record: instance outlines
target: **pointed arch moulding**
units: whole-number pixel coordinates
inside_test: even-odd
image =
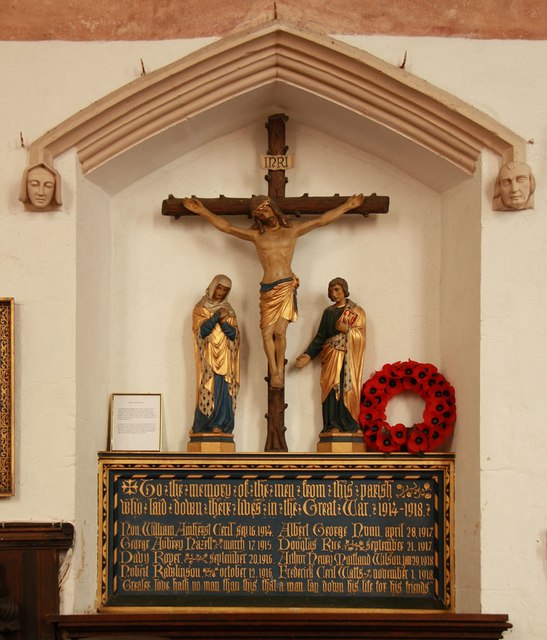
[[[482,112],[422,80],[361,50],[326,36],[303,31],[276,21],[257,29],[229,36],[211,44],[163,68],[142,77],[107,95],[63,122],[32,143],[29,150],[29,163],[53,162],[54,158],[69,149],[76,147],[84,174],[89,172],[134,146],[179,123],[246,93],[274,83],[284,83],[351,110],[363,118],[373,121],[426,148],[469,174],[473,173],[481,151],[486,148],[498,154],[504,163],[513,160],[525,160],[525,141]]]

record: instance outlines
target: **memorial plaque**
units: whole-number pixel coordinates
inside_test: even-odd
[[[369,453],[355,455],[277,454],[192,455],[188,454],[104,454],[99,457],[100,500],[99,597],[102,610],[120,607],[275,607],[368,608],[451,611],[454,607],[452,524],[453,454],[426,454],[420,458],[398,453],[387,456]]]

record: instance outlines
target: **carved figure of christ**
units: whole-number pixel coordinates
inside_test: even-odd
[[[315,229],[329,224],[335,221],[345,213],[361,205],[364,199],[362,193],[350,197],[341,205],[324,213],[318,217],[304,222],[288,222],[271,199],[265,197],[250,211],[255,223],[251,228],[238,227],[211,212],[196,198],[183,198],[184,206],[189,210],[203,217],[219,230],[254,244],[263,269],[261,288],[260,322],[263,345],[270,371],[270,387],[275,388],[283,388],[286,344],[286,332],[288,323],[296,319],[296,307],[292,302],[296,293],[298,279],[292,270],[292,262],[297,240],[301,236]]]

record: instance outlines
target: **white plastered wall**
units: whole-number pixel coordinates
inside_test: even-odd
[[[326,302],[324,291],[328,278],[339,273],[349,279],[352,296],[368,310],[369,338],[365,375],[385,362],[408,357],[437,361],[457,388],[459,412],[455,445],[468,482],[458,494],[459,531],[467,542],[458,548],[458,610],[508,613],[515,627],[512,638],[542,640],[547,622],[544,603],[546,596],[545,451],[547,447],[542,381],[546,347],[544,319],[547,275],[544,208],[547,129],[543,107],[547,93],[542,65],[547,44],[389,38],[351,39],[354,43],[396,65],[408,50],[408,70],[476,106],[526,138],[534,138],[527,157],[538,178],[535,211],[499,215],[490,211],[491,182],[497,170],[497,159],[485,155],[479,176],[449,192],[439,195],[396,170],[299,123],[288,135],[292,150],[298,151],[297,167],[289,176],[288,194],[373,190],[392,196],[391,214],[364,221],[351,219],[302,239],[293,264],[301,280],[301,320],[289,329],[289,358],[303,349]],[[94,610],[96,573],[96,510],[94,481],[96,453],[106,439],[107,394],[112,391],[158,390],[165,394],[166,448],[177,451],[184,446],[193,397],[193,365],[189,334],[189,312],[207,284],[203,255],[223,256],[221,268],[211,267],[209,275],[225,270],[235,279],[232,299],[248,335],[243,345],[247,353],[237,432],[238,450],[263,449],[263,364],[256,325],[256,287],[260,274],[254,251],[194,220],[168,221],[159,216],[160,201],[168,194],[239,195],[265,190],[255,156],[265,150],[263,122],[251,123],[207,148],[197,149],[111,198],[77,175],[74,156],[67,154],[56,163],[64,179],[65,207],[54,214],[26,214],[17,201],[18,183],[25,159],[17,133],[32,139],[85,105],[137,76],[140,56],[159,66],[179,57],[199,43],[113,43],[109,44],[1,43],[0,68],[11,89],[0,100],[3,153],[0,158],[0,293],[16,299],[16,497],[2,502],[2,520],[71,520],[77,525],[77,544],[63,591],[64,612]],[[287,389],[290,450],[313,450],[319,425],[318,408],[311,401],[317,389],[317,367],[288,374],[288,384],[298,378],[300,390]],[[464,255],[464,276],[480,271],[480,282],[472,281],[470,309],[456,311],[468,333],[462,338],[453,327],[453,286],[463,287],[457,277],[459,254],[447,256],[446,247],[456,237],[476,248]],[[347,264],[347,244],[356,241],[366,270]],[[343,268],[334,275],[323,258],[326,251]],[[463,345],[471,344],[470,357],[455,348],[454,340]],[[481,200],[480,230],[472,209]],[[470,235],[455,220],[463,212]],[[481,507],[480,519],[464,515]],[[234,152],[227,161],[220,144]],[[196,241],[186,256],[189,237]],[[98,343],[107,354],[93,352]],[[332,164],[322,166],[323,153]],[[128,326],[125,312],[136,321]],[[183,268],[190,261],[190,278]],[[314,165],[313,178],[305,167]]]

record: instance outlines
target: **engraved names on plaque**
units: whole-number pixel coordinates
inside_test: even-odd
[[[283,463],[273,457],[230,456],[230,462],[209,457],[164,456],[129,458],[110,455],[101,459],[101,606],[290,606],[367,607],[452,610],[453,606],[451,528],[453,459],[448,455],[417,459],[404,455],[387,458],[368,453],[353,457],[283,456]]]

